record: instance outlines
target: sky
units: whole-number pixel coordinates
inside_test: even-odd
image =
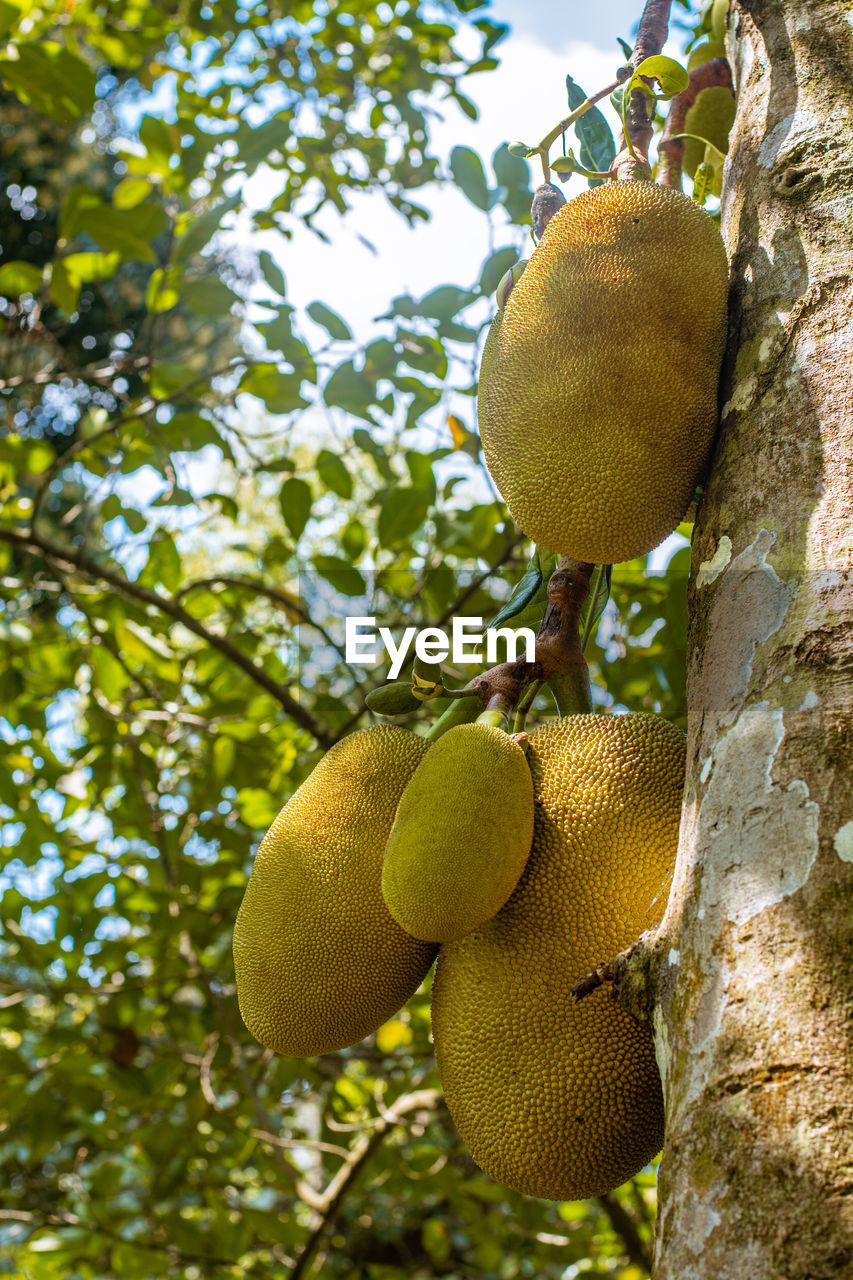
[[[430,209],[432,219],[413,228],[378,195],[350,195],[352,210],[342,217],[328,208],[315,221],[330,239],[327,245],[300,224],[287,243],[273,232],[263,240],[286,273],[289,300],[301,309],[317,297],[341,312],[360,341],[370,337],[372,319],[386,310],[391,298],[404,292],[420,297],[441,282],[464,284],[475,280],[488,249],[486,220],[457,190],[437,187],[414,191],[414,199]],[[432,127],[432,150],[447,173],[449,153],[456,144],[473,148],[486,162],[500,144],[517,140],[535,142],[568,113],[565,82],[567,72],[590,94],[610,83],[624,59],[616,37],[631,41],[641,6],[640,0],[609,0],[605,5],[566,0],[494,0],[489,16],[512,27],[507,37],[495,49],[500,68],[464,79],[461,90],[479,107],[479,120],[468,120],[452,102],[441,107],[445,119]],[[262,208],[270,198],[270,177],[262,172],[246,186],[248,203]],[[514,230],[499,238],[496,244],[522,244],[525,257],[532,246],[524,231]],[[586,181],[576,177],[562,189],[568,198],[586,188]],[[606,102],[603,107],[618,137],[616,115]],[[678,57],[679,32],[664,51]],[[357,237],[360,231],[378,248],[372,254]],[[475,42],[461,39],[456,47],[473,54]],[[539,168],[531,174],[533,187],[542,179]]]

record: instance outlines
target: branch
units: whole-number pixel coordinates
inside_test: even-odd
[[[579,979],[571,989],[571,1003],[577,1004],[605,984],[611,983],[613,997],[627,1013],[640,1023],[650,1023],[653,1011],[656,989],[656,974],[663,940],[658,930],[647,930],[633,944]]]
[[[441,1096],[439,1089],[426,1089],[404,1095],[380,1116],[372,1133],[357,1140],[341,1168],[331,1180],[323,1196],[322,1217],[307,1239],[291,1271],[289,1280],[302,1280],[311,1264],[324,1236],[336,1219],[346,1195],[366,1163],[391,1131],[402,1123],[404,1116],[415,1110],[435,1107]]]
[[[622,134],[622,149],[614,161],[612,171],[619,179],[650,178],[648,151],[653,132],[652,122],[649,117],[646,98],[641,90],[634,90],[631,94],[626,119],[628,135]],[[666,40],[671,4],[671,0],[647,0],[639,25],[631,60],[632,65],[636,68],[648,57],[659,54]]]
[[[111,569],[101,565],[86,553],[75,548],[58,546],[36,533],[26,535],[0,528],[0,539],[31,553],[39,553],[61,569],[78,571],[89,577],[107,584],[124,595],[137,600],[174,619],[212,648],[220,652],[276,700],[296,723],[312,735],[321,746],[329,748],[335,740],[294,697],[287,688],[271,677],[231,641],[208,630],[202,622],[187,611],[172,597],[163,596]]]
[[[560,713],[564,715],[592,711],[588,668],[583,653],[579,631],[579,620],[583,604],[587,597],[593,565],[564,557],[547,583],[548,603],[536,639],[536,660],[532,663],[522,661],[499,664],[471,681],[469,692],[481,698],[485,707],[506,714],[518,705],[526,687],[533,681],[547,681],[555,697]]]
[[[651,1273],[652,1257],[647,1244],[643,1239],[633,1218],[611,1192],[595,1198],[607,1215],[616,1234],[620,1236],[625,1246],[626,1252],[631,1262],[645,1273]]]
[[[318,632],[329,646],[335,650],[347,666],[352,676],[354,684],[363,692],[365,687],[346,660],[346,651],[322,625],[313,619],[297,598],[286,591],[269,585],[252,575],[228,574],[207,577],[195,580],[185,585],[173,597],[177,601],[196,589],[212,589],[219,585],[251,590],[256,594],[260,595],[279,605],[289,621],[296,620]]]
[[[658,153],[663,171],[659,178],[661,185],[682,190],[682,166],[686,140],[676,135],[684,134],[686,127],[686,116],[701,91],[713,86],[732,87],[731,68],[726,58],[718,57],[695,67],[689,74],[689,86],[672,99],[664,129],[658,144]]]
[[[180,934],[179,947],[181,954],[189,964],[190,970],[203,986],[220,1021],[235,1064],[253,1108],[259,1128],[266,1133],[274,1127],[272,1118],[267,1111],[255,1085],[239,1038],[234,1028],[230,1013],[215,987],[212,977],[201,961],[194,948],[188,934],[184,931]],[[273,1155],[278,1166],[293,1190],[303,1202],[319,1212],[323,1212],[325,1200],[311,1188],[285,1158],[282,1150],[277,1144],[272,1147]]]

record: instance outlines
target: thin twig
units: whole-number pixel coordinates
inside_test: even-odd
[[[627,1255],[632,1263],[646,1273],[651,1272],[652,1260],[651,1251],[640,1233],[636,1222],[613,1193],[606,1193],[595,1198],[607,1215],[615,1232],[623,1241]]]
[[[308,1237],[290,1273],[289,1280],[303,1280],[327,1232],[334,1223],[347,1193],[367,1162],[389,1133],[403,1122],[405,1116],[414,1110],[434,1108],[442,1096],[437,1089],[426,1089],[404,1095],[380,1117],[373,1132],[358,1139],[340,1169],[330,1181],[322,1198],[324,1205],[321,1218]]]
[[[113,587],[122,594],[139,601],[174,619],[212,648],[220,652],[276,700],[297,724],[313,736],[319,744],[328,748],[335,739],[295,698],[288,689],[270,676],[230,640],[211,631],[199,620],[182,607],[174,598],[159,594],[113,570],[101,565],[86,553],[75,548],[58,546],[35,532],[26,535],[10,530],[0,530],[0,538],[26,551],[40,553],[62,571],[76,570]]]

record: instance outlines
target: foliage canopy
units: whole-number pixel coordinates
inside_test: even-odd
[[[329,744],[371,718],[363,698],[383,677],[343,661],[339,616],[355,606],[391,625],[440,625],[458,612],[492,618],[526,570],[526,545],[487,485],[472,427],[477,343],[498,281],[528,243],[529,166],[503,146],[487,161],[458,146],[445,173],[430,148],[430,118],[441,102],[472,116],[467,79],[496,65],[493,50],[503,33],[477,0],[266,4],[1,2],[0,309],[3,427],[0,443],[0,623],[3,638],[0,794],[4,859],[0,969],[0,1066],[4,1078],[0,1274],[83,1278],[302,1274],[322,1258],[321,1276],[562,1275],[573,1258],[590,1274],[640,1280],[647,1259],[654,1175],[594,1204],[545,1205],[510,1193],[480,1175],[460,1146],[438,1097],[425,992],[367,1043],[311,1062],[271,1057],[248,1037],[237,1014],[230,954],[231,932],[256,841]],[[290,302],[278,255],[245,248],[252,228],[288,235],[329,205],[343,213],[356,192],[379,192],[411,223],[429,216],[416,194],[436,180],[455,184],[488,222],[490,252],[468,279],[395,299],[365,344],[320,297],[301,309]],[[655,710],[683,724],[684,550],[662,578],[641,561],[620,567],[590,658],[599,702]],[[243,182],[262,168],[274,194],[260,212],[243,206]],[[466,59],[457,50],[459,28],[477,35],[479,51]]]

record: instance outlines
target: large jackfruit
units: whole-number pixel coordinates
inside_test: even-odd
[[[533,785],[523,749],[506,731],[481,722],[452,728],[435,743],[419,765],[400,802],[383,861],[382,890],[389,910],[401,926],[416,937],[437,942],[460,938],[496,914],[514,889],[529,853],[533,831]]]
[[[391,917],[381,895],[381,860],[398,801],[430,744],[401,727],[380,725],[355,732],[332,747],[283,808],[259,847],[235,927],[233,947],[240,1012],[249,1031],[263,1044],[284,1055],[305,1056],[333,1051],[358,1042],[374,1031],[407,1001],[424,979],[437,948],[409,937]]]
[[[662,918],[675,858],[685,763],[684,735],[669,723],[651,715],[600,716],[578,715],[546,725],[530,734],[528,754],[537,800],[532,852],[515,892],[496,917],[463,939],[441,947],[433,994],[433,1031],[438,1064],[450,1113],[477,1164],[496,1180],[529,1195],[553,1199],[583,1198],[601,1194],[636,1174],[662,1145],[663,1113],[661,1087],[650,1030],[634,1021],[602,987],[576,1006],[570,1003],[571,988],[582,976],[623,949]]]
[[[726,331],[727,259],[719,231],[710,216],[682,193],[648,182],[622,181],[600,185],[570,201],[554,215],[491,328],[481,367],[478,412],[486,463],[518,527],[545,549],[595,563],[621,562],[648,552],[675,528],[688,506],[708,459],[718,418],[717,387]]]

